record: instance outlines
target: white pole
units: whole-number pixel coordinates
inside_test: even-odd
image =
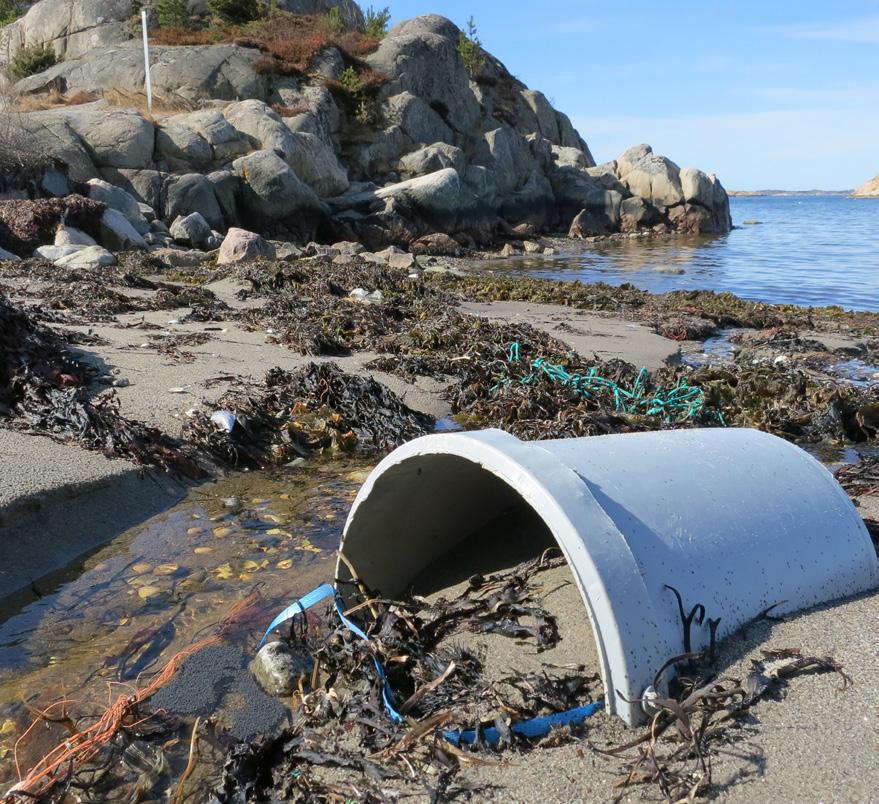
[[[152,92],[149,56],[148,36],[147,27],[147,13],[145,9],[141,9],[141,14],[145,71],[145,83],[147,98],[148,108],[151,113],[152,110]]]

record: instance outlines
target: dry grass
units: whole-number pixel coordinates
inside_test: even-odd
[[[61,107],[82,105],[99,100],[100,96],[94,93],[80,91],[70,96],[65,96],[56,89],[52,89],[48,93],[41,95],[25,95],[15,98],[10,105],[9,110],[15,112],[26,112],[41,111]]]
[[[306,113],[309,111],[309,107],[303,104],[292,106],[286,106],[279,103],[274,103],[271,107],[279,116],[283,118],[296,116],[300,114]]]
[[[164,98],[154,96],[151,112],[144,92],[127,92],[115,89],[97,93],[93,92],[79,91],[67,96],[54,89],[46,93],[39,95],[22,95],[15,98],[8,104],[7,111],[17,113],[23,113],[77,106],[102,101],[117,108],[135,109],[145,116],[154,119],[195,109],[193,104],[180,98]]]
[[[158,28],[153,35],[153,43],[161,45],[199,45],[231,43],[260,50],[265,56],[257,64],[257,69],[262,72],[277,74],[305,74],[314,58],[327,47],[336,47],[342,52],[347,61],[356,65],[360,59],[376,49],[380,40],[358,31],[333,29],[326,17],[298,15],[274,10],[264,19],[243,25],[217,25],[199,30],[189,30],[172,27]]]

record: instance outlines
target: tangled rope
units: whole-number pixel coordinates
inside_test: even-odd
[[[647,382],[649,375],[646,368],[641,368],[634,383],[630,389],[625,388],[614,381],[598,375],[596,367],[592,367],[585,374],[569,372],[564,366],[551,363],[543,358],[537,358],[530,363],[530,374],[520,379],[521,384],[529,385],[535,382],[540,374],[571,389],[577,394],[586,398],[595,396],[602,391],[608,391],[613,397],[616,411],[627,413],[636,413],[663,417],[666,421],[690,419],[705,411],[705,393],[700,387],[691,385],[681,378],[673,388],[648,391]],[[508,363],[520,363],[520,343],[514,341],[509,348],[507,358]],[[725,424],[722,414],[717,410],[716,415],[721,424]],[[502,384],[510,381],[505,379]]]
[[[14,760],[20,781],[6,792],[0,800],[4,804],[43,798],[55,784],[72,775],[85,764],[99,755],[111,742],[120,730],[131,728],[146,719],[133,720],[137,706],[153,695],[175,675],[185,660],[194,654],[221,641],[235,623],[250,609],[259,604],[259,593],[255,592],[232,606],[214,634],[184,648],[170,659],[148,685],[141,689],[131,689],[117,698],[92,725],[70,736],[45,755],[26,774],[21,771],[18,754],[20,746],[37,726],[54,710],[60,707],[63,713],[70,702],[65,699],[52,704],[39,715],[16,741],[14,749]]]

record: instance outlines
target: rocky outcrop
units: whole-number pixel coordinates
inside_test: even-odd
[[[15,84],[21,94],[112,90],[118,99],[16,115],[15,127],[24,140],[59,162],[61,178],[74,184],[91,180],[89,193],[120,215],[150,247],[174,245],[166,227],[198,213],[213,234],[241,224],[256,231],[362,241],[375,248],[408,244],[441,231],[465,244],[484,243],[517,226],[566,231],[577,237],[645,231],[722,232],[731,226],[727,195],[716,177],[693,168],[682,168],[645,145],[633,146],[611,162],[597,165],[588,147],[567,118],[540,93],[525,86],[489,53],[479,74],[471,78],[458,51],[459,28],[441,16],[429,15],[397,24],[363,62],[386,79],[365,103],[334,84],[351,58],[330,46],[309,61],[308,74],[278,75],[259,67],[260,51],[235,44],[153,48],[152,82],[156,97],[199,108],[151,120],[134,109],[120,108],[118,98],[141,93],[144,79],[140,42],[126,40],[122,29],[109,27],[87,49],[76,44],[84,29],[47,29],[66,57],[59,65]],[[356,4],[313,0],[283,0],[278,7],[315,14],[337,5],[346,26],[363,23]],[[69,0],[77,7],[91,1],[92,16],[107,3],[106,25],[111,26],[124,0]],[[40,0],[28,14],[36,17],[68,0]],[[26,193],[41,194],[41,181],[31,181]],[[128,235],[120,240],[128,247],[143,247]],[[156,231],[151,216],[157,216],[166,231]],[[195,240],[208,244],[204,230]]]
[[[269,82],[253,67],[260,57],[259,50],[228,44],[207,46],[151,47],[151,79],[155,96],[171,102],[176,100],[192,103],[213,99],[234,100],[245,98],[267,99],[269,92]],[[143,95],[145,79],[142,44],[132,41],[117,46],[94,49],[76,58],[69,58],[36,75],[25,78],[14,85],[16,93],[32,95],[54,90],[63,94],[112,92],[137,97]]]
[[[77,59],[102,46],[124,41],[128,36],[128,26],[134,12],[133,0],[42,0],[32,6],[22,18],[0,30],[0,67],[10,62],[23,47],[43,46],[52,48],[59,59]]]
[[[855,198],[868,198],[879,197],[879,174],[853,191],[851,195]]]

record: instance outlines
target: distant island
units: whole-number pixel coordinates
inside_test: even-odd
[[[766,189],[749,191],[745,190],[738,191],[732,190],[727,192],[730,197],[747,197],[770,196],[847,196],[853,193],[852,189],[840,190],[820,190],[816,189],[806,190],[789,190]]]

